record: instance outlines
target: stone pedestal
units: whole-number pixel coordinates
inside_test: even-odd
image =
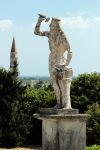
[[[86,144],[86,121],[88,117],[88,115],[84,114],[80,114],[79,115],[78,110],[72,109],[60,109],[48,108],[50,109],[45,108],[43,109],[41,109],[40,113],[36,114],[34,114],[34,117],[42,120],[42,150],[85,150]]]

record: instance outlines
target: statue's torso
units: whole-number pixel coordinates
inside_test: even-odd
[[[51,52],[50,55],[50,57],[49,62],[53,64],[51,65],[55,64],[54,65],[56,64],[57,65],[64,63],[65,63],[64,54],[66,50],[64,44],[63,45],[63,40],[61,39],[61,35],[59,34],[54,35],[56,34],[50,34],[49,37],[49,41],[48,39],[49,44],[49,48]]]

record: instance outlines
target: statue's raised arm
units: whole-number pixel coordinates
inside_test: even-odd
[[[46,16],[39,14],[38,20],[35,27],[34,34],[41,36],[47,36],[48,37],[49,36],[49,32],[47,31],[43,31],[45,32],[40,31],[41,22],[43,21],[48,22],[50,18],[46,18]]]

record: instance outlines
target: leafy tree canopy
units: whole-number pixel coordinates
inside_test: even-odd
[[[100,104],[100,73],[92,73],[90,74],[82,74],[77,77],[77,78],[72,81],[71,91],[71,95],[72,103],[73,108],[78,108],[82,113],[88,109],[88,105],[90,105],[97,102]]]

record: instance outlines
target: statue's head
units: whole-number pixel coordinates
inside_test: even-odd
[[[59,30],[60,28],[60,19],[58,18],[52,18],[50,26],[50,30]]]

